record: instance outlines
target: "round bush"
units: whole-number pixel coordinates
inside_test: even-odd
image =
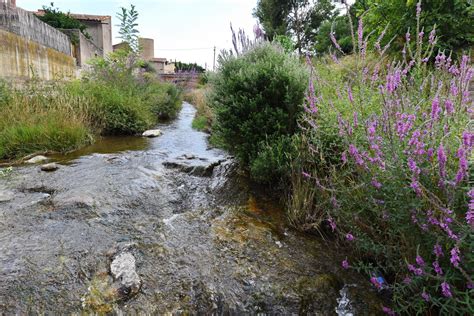
[[[308,72],[305,66],[295,57],[285,53],[280,47],[268,43],[264,43],[237,57],[231,57],[223,61],[216,76],[212,78],[213,91],[210,95],[210,102],[215,111],[216,118],[214,132],[224,146],[240,160],[244,167],[249,167],[260,154],[262,145],[271,146],[272,140],[277,139],[284,135],[292,135],[295,131],[297,126],[296,122],[299,114],[301,112],[308,80]],[[257,165],[262,166],[261,160]]]

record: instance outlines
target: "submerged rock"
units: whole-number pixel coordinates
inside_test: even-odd
[[[39,156],[36,156],[26,161],[26,163],[32,164],[36,164],[47,161],[49,159],[46,157],[41,155],[37,155]]]
[[[148,138],[158,137],[162,135],[162,131],[158,129],[154,129],[156,130],[149,130],[145,131],[142,135],[144,137],[150,137]]]
[[[141,285],[141,280],[139,276],[136,271],[136,262],[135,258],[131,253],[125,252],[126,253],[121,253],[116,256],[111,263],[110,270],[115,282],[115,286],[117,290],[118,295],[123,298],[137,294],[140,289]]]
[[[55,163],[49,163],[51,164],[46,164],[41,166],[41,170],[47,172],[51,172],[55,171],[59,169],[59,165]]]

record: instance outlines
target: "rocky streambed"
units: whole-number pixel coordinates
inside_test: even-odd
[[[45,172],[37,165],[22,166],[14,169],[13,173],[0,179],[0,314],[50,313],[59,314],[84,313],[235,314],[311,314],[328,315],[377,314],[380,310],[380,301],[366,279],[356,273],[343,270],[339,263],[345,258],[328,243],[292,230],[285,223],[283,214],[272,202],[254,195],[244,177],[240,176],[234,162],[225,152],[208,147],[205,134],[192,129],[190,124],[196,110],[186,102],[177,120],[158,126],[164,134],[157,138],[110,138],[70,155],[50,157],[59,168],[52,172]]]

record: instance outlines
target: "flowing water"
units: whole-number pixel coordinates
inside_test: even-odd
[[[136,137],[106,138],[92,146],[71,154],[51,157],[62,166],[54,173],[41,172],[38,166],[23,166],[16,168],[12,174],[0,180],[0,314],[29,313],[117,313],[226,314],[296,314],[345,315],[377,313],[380,308],[378,299],[366,280],[357,274],[343,270],[339,263],[345,258],[332,248],[331,244],[294,231],[285,224],[283,213],[274,203],[254,194],[244,177],[240,175],[231,157],[225,151],[209,148],[206,134],[191,129],[191,121],[196,111],[186,102],[176,121],[158,126],[164,135],[150,140]],[[113,255],[121,250],[131,253],[136,261],[136,271],[142,280],[138,294],[123,296],[113,290],[110,265]]]

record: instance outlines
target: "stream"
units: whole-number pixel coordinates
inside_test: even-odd
[[[42,172],[37,164],[15,167],[12,174],[0,180],[0,315],[40,313],[53,314],[89,313],[133,314],[138,313],[228,315],[255,314],[354,315],[380,314],[380,299],[366,278],[352,271],[342,269],[341,262],[345,257],[329,242],[297,232],[286,224],[283,212],[276,203],[254,192],[245,177],[240,174],[233,159],[226,152],[208,147],[206,134],[193,130],[191,124],[196,109],[186,102],[176,120],[156,126],[164,132],[161,137],[150,139],[135,137],[105,138],[86,148],[69,154],[49,157],[61,167],[55,172]],[[119,276],[114,274],[117,269],[121,271]]]

